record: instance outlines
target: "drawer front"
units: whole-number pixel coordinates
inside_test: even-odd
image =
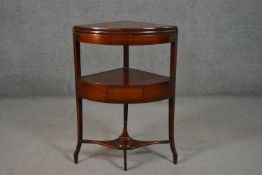
[[[131,87],[108,87],[107,90],[107,96],[108,100],[112,100],[112,101],[116,100],[119,101],[119,100],[124,102],[133,101],[138,101],[143,99],[143,88]]]
[[[104,101],[106,98],[106,88],[103,86],[99,85],[95,85],[84,82],[78,81],[77,85],[77,89],[78,95],[79,96],[83,98],[95,101]]]
[[[164,82],[166,83],[163,83],[155,85],[149,86],[144,88],[144,100],[147,101],[156,100],[165,99],[169,97],[170,97],[171,93],[170,92],[170,86],[169,82]]]

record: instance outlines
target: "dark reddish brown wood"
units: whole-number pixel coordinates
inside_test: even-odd
[[[123,150],[124,154],[124,170],[127,171],[127,161],[126,163],[127,155],[127,150]]]
[[[129,137],[124,136],[120,136],[119,138],[112,140],[105,141],[95,140],[82,140],[82,143],[90,143],[97,144],[111,148],[121,150],[130,150],[146,146],[156,144],[164,144],[169,143],[169,140],[165,140],[147,141],[142,141],[134,139],[128,136]]]
[[[123,110],[124,118],[123,123],[124,123],[123,127],[123,131],[121,135],[125,137],[128,137],[129,136],[127,128],[128,114],[128,103],[125,103],[123,106]],[[124,45],[123,52],[123,68],[125,69],[129,69],[129,47],[128,45]],[[127,149],[123,150],[124,156],[124,169],[126,172],[127,168],[127,150],[125,150]],[[124,82],[124,83],[128,83],[129,81],[129,75],[125,75]]]
[[[166,99],[170,96],[170,87],[169,78],[164,76],[151,73],[135,69],[127,68],[122,68],[99,73],[86,76],[83,77],[77,81],[78,95],[82,98],[88,99],[94,101],[112,103],[138,103],[151,102]]]
[[[173,163],[176,164],[177,164],[177,159],[178,157],[175,145],[174,136],[174,128],[175,102],[175,90],[176,72],[177,54],[177,41],[171,43],[170,66],[170,82],[171,96],[169,99],[169,136],[170,146],[173,156]]]
[[[165,143],[169,143],[173,157],[173,162],[177,164],[177,153],[174,140],[175,96],[175,89],[177,50],[177,27],[175,26],[129,21],[118,21],[120,22],[98,23],[98,24],[74,26],[73,31],[74,58],[75,72],[76,99],[77,115],[77,145],[74,154],[74,162],[78,163],[78,156],[82,143],[91,143],[105,146],[116,149],[123,150],[124,156],[124,170],[128,170],[126,161],[127,155],[127,150],[134,149],[154,144]],[[165,99],[169,99],[169,139],[165,140],[147,141],[137,140],[129,136],[127,127],[128,113],[128,103],[140,103],[157,101]],[[87,140],[83,139],[82,119],[82,98],[95,101],[110,103],[123,103],[124,122],[122,134],[117,138],[113,140]],[[123,45],[123,68],[116,69],[89,75],[83,76],[81,74],[80,47],[80,42],[95,44]],[[159,43],[171,43],[170,68],[170,76],[168,77],[140,70],[129,68],[129,45],[161,44]]]
[[[129,46],[128,45],[124,45],[123,54],[123,67],[125,68],[129,68]]]
[[[171,41],[174,40],[175,40],[175,35],[170,34],[162,33],[155,35],[151,34],[139,35],[118,35],[104,35],[90,34],[88,33],[82,34],[77,33],[75,34],[78,41],[88,43],[96,44],[113,45],[120,45],[124,44],[133,45],[149,45],[153,43],[158,44],[166,43]]]
[[[163,25],[148,23],[128,21],[118,21],[120,22],[98,23],[100,24],[84,25],[74,26],[73,30],[76,37],[78,41],[89,43],[97,44],[116,45],[138,45],[157,44],[170,42],[176,40],[177,26]]]
[[[110,22],[102,23],[90,24],[80,25],[74,26],[74,32],[86,33],[105,34],[120,34],[124,32],[126,34],[127,32],[131,34],[136,34],[147,33],[154,34],[162,32],[167,33],[173,32],[174,30],[177,31],[177,27],[175,26],[170,25],[166,25],[151,23],[144,22],[126,21],[118,21],[116,22]]]
[[[75,78],[76,96],[76,100],[77,118],[77,143],[76,148],[74,154],[74,162],[77,163],[78,161],[78,155],[81,147],[83,131],[82,126],[82,98],[78,97],[77,89],[77,81],[81,76],[81,70],[80,53],[80,44],[77,40],[76,42],[75,35],[73,38],[74,54],[74,58],[75,74]]]

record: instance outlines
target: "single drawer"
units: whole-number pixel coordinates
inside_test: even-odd
[[[117,101],[129,102],[130,101],[138,101],[143,99],[143,88],[137,87],[108,87],[107,90],[107,96],[108,100]]]

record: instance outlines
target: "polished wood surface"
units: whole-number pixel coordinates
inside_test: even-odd
[[[151,73],[135,69],[127,68],[122,68],[99,73],[86,76],[82,76],[82,78],[77,81],[77,88],[78,96],[91,100],[96,101],[111,103],[134,103],[151,102],[166,99],[170,96],[170,87],[169,78],[167,77]]]
[[[89,83],[96,84],[102,84],[106,86],[115,86],[120,87],[125,86],[123,87],[139,86],[143,86],[155,84],[162,83],[169,81],[169,77],[164,76],[144,71],[136,69],[130,68],[118,68],[120,69],[115,69],[107,71],[89,75],[85,76],[82,76],[80,80],[83,81],[88,81]]]
[[[134,149],[154,144],[165,143],[169,143],[173,157],[173,161],[176,165],[178,159],[174,138],[175,104],[175,88],[176,74],[177,52],[177,27],[170,25],[163,25],[148,23],[128,21],[120,21],[116,22],[101,23],[86,25],[80,25],[74,26],[73,31],[74,60],[75,76],[76,101],[77,117],[77,143],[74,155],[74,162],[78,163],[78,156],[82,143],[89,143],[101,145],[116,149],[123,150],[124,156],[124,170],[127,170],[127,150]],[[144,141],[135,139],[129,136],[127,127],[128,115],[128,104],[133,103],[139,103],[159,101],[160,100],[169,99],[169,118],[168,122],[169,140]],[[82,99],[86,99],[100,102],[113,103],[123,103],[123,129],[122,133],[118,138],[111,140],[91,140],[83,139],[83,120]],[[89,75],[81,75],[81,69],[80,46],[81,42],[94,44],[123,45],[123,68],[120,68]],[[136,45],[159,44],[161,43],[171,43],[170,52],[170,73],[169,77],[131,68],[129,66],[129,45]]]
[[[165,43],[175,41],[177,32],[177,27],[169,25],[162,25],[149,23],[129,21],[119,21],[117,22],[113,22],[103,23],[84,25],[78,25],[73,27],[73,31],[78,41],[83,42],[96,44],[117,45],[137,45],[156,44]]]
[[[178,27],[170,25],[166,25],[150,23],[141,22],[129,21],[119,21],[117,22],[112,22],[100,23],[92,24],[80,25],[74,26],[74,32],[87,33],[106,34],[130,34],[128,33],[137,34],[143,34],[147,33],[150,34],[165,33],[176,32]]]

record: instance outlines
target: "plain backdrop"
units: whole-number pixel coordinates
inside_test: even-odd
[[[113,150],[95,145],[83,145],[79,155],[79,164],[73,164],[73,154],[76,143],[76,113],[74,95],[74,76],[72,34],[72,26],[79,24],[124,20],[141,21],[164,24],[177,25],[179,30],[177,77],[177,95],[190,97],[177,97],[176,102],[176,116],[175,125],[176,145],[179,157],[178,164],[173,166],[170,145],[156,145],[128,152],[128,171],[123,174],[138,174],[185,175],[192,174],[231,175],[261,175],[262,145],[262,98],[257,96],[262,95],[262,0],[0,0],[0,175],[35,175],[58,174],[69,175],[76,174],[80,175],[93,174],[106,175],[123,173],[123,155],[121,151]],[[129,105],[129,113],[128,124],[130,136],[144,140],[168,139],[168,100],[163,102],[138,105]],[[101,104],[84,100],[83,109],[83,139],[112,139],[120,135],[122,127],[122,105]],[[122,66],[123,48],[119,46],[107,46],[82,44],[82,74],[89,74]],[[166,75],[169,71],[170,44],[148,46],[130,46],[130,63],[131,67]]]
[[[179,29],[179,36],[177,78],[177,94],[181,96],[202,95],[247,95],[262,94],[262,0],[203,0],[199,1],[189,0],[178,1],[173,0],[76,0],[0,0],[0,97],[17,96],[31,96],[74,95],[74,83],[72,37],[72,26],[78,24],[123,20],[130,20],[177,25]],[[83,72],[85,74],[116,68],[122,66],[122,46],[101,46],[84,44],[82,48]],[[130,61],[131,67],[142,69],[165,75],[168,75],[169,65],[169,44],[139,47],[135,46],[130,48]]]

